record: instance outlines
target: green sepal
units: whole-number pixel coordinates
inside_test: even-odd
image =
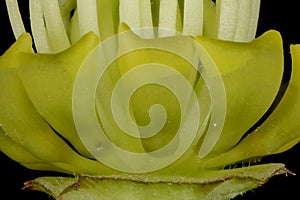
[[[288,172],[282,164],[269,164],[228,170],[212,171],[202,171],[200,178],[175,177],[177,176],[166,177],[162,180],[158,177],[147,175],[134,175],[98,177],[94,176],[64,177],[41,177],[25,183],[25,188],[41,191],[50,195],[56,199],[65,200],[79,200],[88,199],[92,200],[101,199],[129,200],[138,199],[174,200],[189,199],[200,199],[207,200],[211,199],[222,200],[231,199],[252,189],[259,187],[275,175],[282,174],[287,174]]]

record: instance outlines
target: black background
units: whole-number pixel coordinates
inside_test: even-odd
[[[289,45],[292,44],[300,43],[300,6],[296,3],[299,1],[266,0],[262,0],[261,5],[261,11],[258,28],[257,37],[267,30],[274,29],[280,31],[282,35],[285,54],[285,79],[288,79],[291,61],[289,51]],[[290,175],[286,176],[282,175],[276,176],[268,181],[265,185],[236,198],[238,200],[280,199],[300,199],[299,191],[300,189],[300,143],[292,149],[282,154],[266,157],[262,161],[266,163],[275,162],[285,163],[287,168],[299,176],[294,176]],[[58,175],[54,173],[35,171],[26,169],[8,158],[0,152],[0,191],[1,199],[23,199],[42,200],[51,199],[48,195],[35,191],[21,190],[24,182],[41,176]],[[9,46],[15,41],[10,27],[4,0],[0,0],[0,55],[2,55]],[[19,1],[24,15],[25,24],[29,27],[28,6],[26,1],[23,0]]]

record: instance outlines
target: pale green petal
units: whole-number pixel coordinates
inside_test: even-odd
[[[274,100],[279,90],[283,72],[283,53],[281,35],[275,31],[269,31],[260,37],[249,43],[239,43],[219,41],[202,37],[198,37],[194,40],[205,48],[218,67],[224,81],[227,101],[227,110],[225,124],[220,139],[212,151],[210,156],[218,155],[228,150],[237,144],[247,130],[248,130],[263,116],[270,107]]]
[[[86,156],[90,156],[90,155],[81,142],[75,128],[72,113],[72,91],[77,72],[81,64],[85,58],[90,52],[99,42],[98,38],[93,33],[89,33],[84,37],[82,37],[80,41],[64,52],[56,54],[23,54],[19,56],[20,62],[18,70],[23,85],[30,99],[37,110],[47,121],[57,131],[64,137],[71,142],[74,147]]]

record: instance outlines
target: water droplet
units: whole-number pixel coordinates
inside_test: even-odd
[[[215,123],[214,122],[213,127],[216,127],[217,125],[217,123]]]

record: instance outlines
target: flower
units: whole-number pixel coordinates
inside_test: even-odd
[[[75,178],[42,178],[26,183],[26,187],[43,190],[56,198],[71,198],[75,191],[79,200],[86,195],[115,195],[104,191],[99,192],[99,188],[118,189],[118,198],[129,198],[137,189],[136,198],[146,195],[150,198],[180,197],[229,199],[260,185],[274,175],[289,172],[282,164],[251,165],[264,156],[286,151],[299,142],[298,108],[300,110],[298,69],[299,45],[292,46],[293,69],[290,82],[283,98],[264,122],[248,133],[271,107],[279,91],[283,73],[283,53],[281,37],[277,31],[269,31],[254,40],[260,1],[233,2],[224,0],[214,3],[210,1],[155,1],[148,2],[108,1],[46,1],[40,2],[32,0],[30,6],[33,37],[37,53],[33,52],[30,35],[26,34],[19,16],[11,13],[18,13],[17,3],[13,1],[7,3],[15,36],[18,40],[0,59],[0,87],[3,95],[0,101],[0,122],[2,126],[1,151],[28,168],[43,170],[50,170],[79,175]],[[223,168],[236,163],[249,163],[249,165],[231,169]],[[191,11],[202,13],[201,17],[188,15]],[[85,192],[85,184],[94,186]],[[12,152],[10,146],[18,150]]]

